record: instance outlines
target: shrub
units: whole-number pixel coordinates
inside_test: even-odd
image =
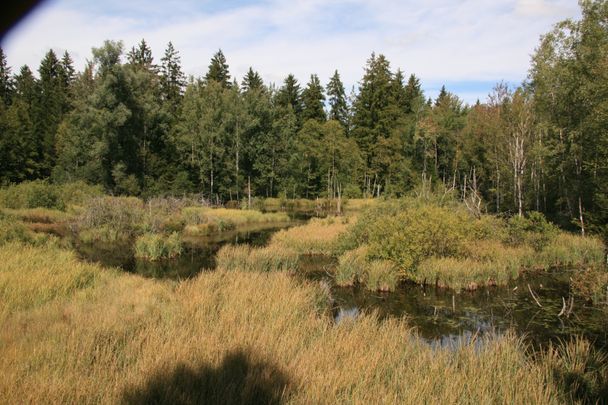
[[[88,202],[84,210],[79,216],[76,221],[77,228],[81,239],[88,242],[97,241],[104,241],[108,242],[133,237],[142,232],[144,219],[144,211],[143,202],[137,198],[133,197],[102,197],[92,199]]]
[[[182,244],[178,233],[175,232],[167,236],[160,234],[149,233],[138,237],[135,242],[135,253],[136,257],[152,261],[163,259],[172,258],[180,255],[182,251]]]
[[[557,236],[558,230],[555,226],[547,221],[542,213],[532,211],[524,217],[516,216],[511,217],[507,222],[507,228],[506,243],[513,245],[527,245],[533,247],[536,251],[540,251],[546,246]]]
[[[401,270],[410,272],[414,271],[419,262],[425,258],[435,256],[449,256],[458,255],[464,252],[465,244],[470,228],[470,218],[463,210],[453,210],[431,205],[418,208],[409,208],[392,215],[380,216],[375,222],[368,224],[369,252],[370,257],[389,260],[398,265]]]
[[[91,186],[83,182],[76,182],[57,185],[51,184],[44,180],[34,180],[36,181],[26,182],[0,189],[0,206],[15,209],[38,208],[47,208],[51,209],[64,210],[70,205],[82,205],[91,198],[102,195],[102,190],[100,186]]]

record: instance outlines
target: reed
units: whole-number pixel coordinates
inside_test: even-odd
[[[137,237],[135,244],[135,256],[139,258],[151,261],[156,261],[162,259],[174,258],[180,255],[182,251],[182,244],[180,236],[176,231],[168,235],[149,233]]]
[[[596,266],[604,264],[606,256],[605,251],[605,247],[601,239],[591,236],[584,237],[564,232],[560,232],[554,240],[550,243],[536,255],[535,260],[536,264],[544,268],[559,267],[587,266],[589,265]]]
[[[388,292],[395,290],[400,278],[396,267],[392,262],[385,260],[373,260],[369,262],[364,275],[364,282],[367,289],[374,291]]]

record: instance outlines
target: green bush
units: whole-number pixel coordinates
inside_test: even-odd
[[[507,233],[505,242],[512,245],[529,245],[537,251],[541,251],[546,246],[557,236],[558,232],[557,227],[547,221],[542,213],[532,211],[525,216],[513,216],[507,222]]]
[[[51,184],[44,180],[34,180],[36,181],[26,182],[0,189],[0,206],[13,209],[44,208],[64,210],[70,205],[81,205],[94,197],[102,195],[102,190],[100,186],[91,186],[83,182],[76,182],[57,185]]]

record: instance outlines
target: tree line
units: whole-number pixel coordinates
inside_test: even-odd
[[[539,210],[561,224],[596,230],[605,229],[608,218],[608,11],[607,1],[581,1],[582,19],[559,22],[552,31],[543,36],[533,56],[527,80],[516,89],[499,82],[486,101],[469,106],[443,87],[436,100],[426,98],[417,77],[392,68],[385,56],[371,53],[357,89],[347,93],[337,70],[325,85],[315,73],[303,85],[290,73],[279,86],[264,83],[259,73],[250,68],[243,78],[232,77],[223,51],[215,53],[204,76],[185,78],[178,51],[169,43],[158,65],[144,39],[126,53],[121,42],[108,41],[92,51],[93,56],[82,72],[76,72],[68,52],[59,58],[51,49],[40,63],[37,78],[27,65],[14,75],[0,49],[0,182],[4,184],[44,178],[57,182],[80,180],[102,185],[111,193],[144,196],[198,192],[215,203],[241,199],[246,195],[295,198],[401,196],[421,184],[442,184],[446,189],[455,190],[468,205],[491,212],[521,214],[528,210]]]

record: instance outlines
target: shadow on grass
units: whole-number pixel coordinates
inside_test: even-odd
[[[143,386],[133,387],[127,390],[123,396],[123,402],[129,404],[280,404],[286,396],[288,389],[289,381],[285,374],[276,367],[266,362],[252,360],[252,356],[243,351],[235,351],[226,355],[218,367],[203,366],[196,368],[180,363],[171,370],[160,371],[153,375]]]

